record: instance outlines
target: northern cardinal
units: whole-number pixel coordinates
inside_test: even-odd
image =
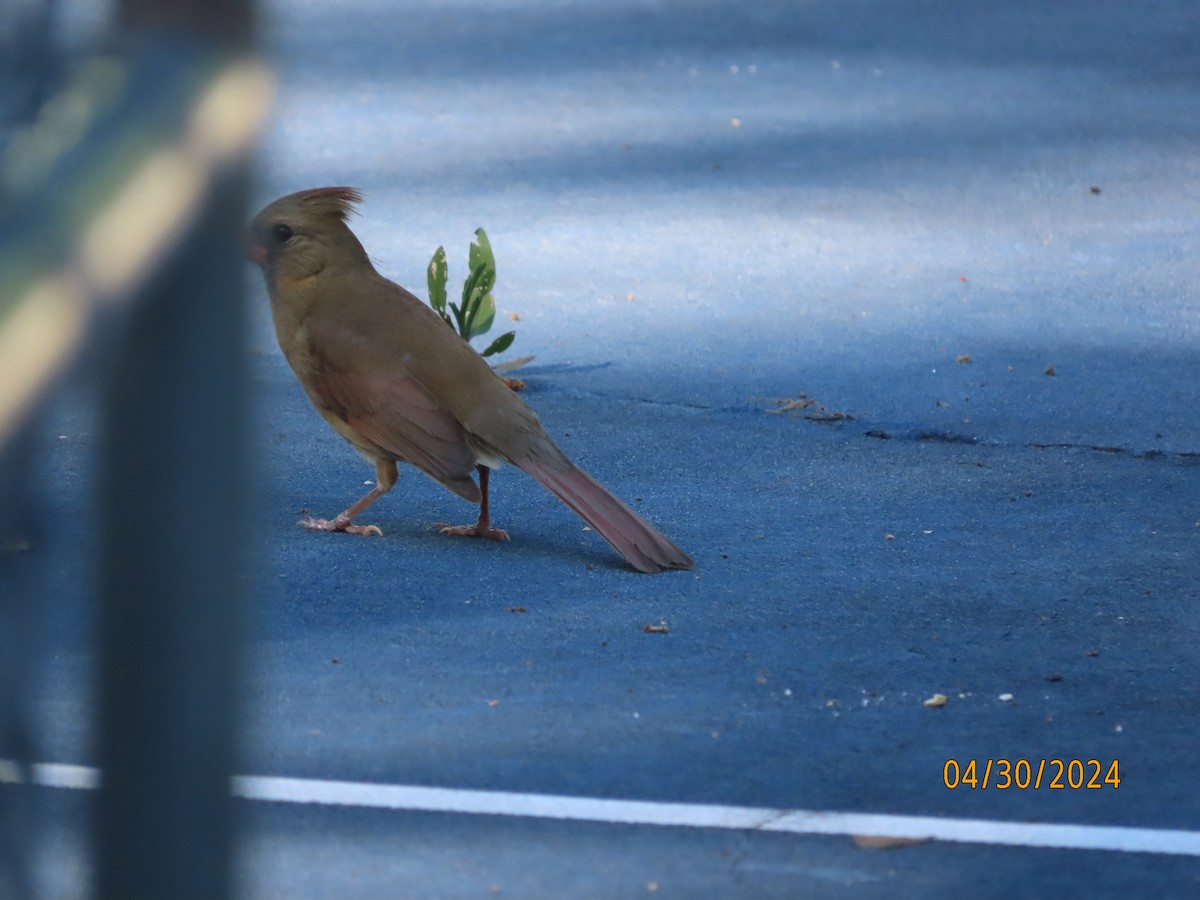
[[[647,573],[694,568],[690,557],[569,460],[549,437],[533,411],[497,376],[483,358],[428,306],[404,288],[380,275],[346,222],[362,195],[351,187],[325,187],[298,192],[273,201],[258,214],[250,227],[248,257],[264,271],[279,347],[317,410],[376,470],[376,487],[331,520],[309,518],[299,523],[307,529],[381,535],[378,526],[353,524],[352,519],[396,485],[398,462],[407,462],[481,509],[474,526],[439,526],[444,534],[507,540],[507,533],[491,526],[488,503],[488,473],[507,460],[548,488],[601,535],[637,570]]]

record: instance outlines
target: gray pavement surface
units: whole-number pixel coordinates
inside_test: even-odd
[[[461,2],[270,4],[264,30],[281,75],[277,107],[261,153],[259,201],[314,185],[354,184],[368,197],[353,225],[382,272],[422,293],[428,256],[443,243],[460,284],[473,229],[485,226],[497,255],[499,321],[519,334],[510,355],[532,353],[526,397],[565,451],[696,557],[696,572],[640,577],[548,493],[512,468],[493,478],[494,519],[514,536],[506,545],[445,540],[426,525],[472,518],[473,509],[410,469],[370,514],[383,539],[311,534],[294,527],[300,509],[331,516],[360,494],[372,473],[312,412],[273,343],[264,294],[251,270],[259,494],[253,501],[261,559],[246,678],[245,773],[672,802],[1200,830],[1196,645],[1200,644],[1200,52],[1200,9],[1193,2],[616,2]],[[1186,897],[1200,892],[1200,861],[1193,857],[936,843],[871,851],[848,839],[245,802],[240,882],[251,897]],[[43,509],[58,527],[39,739],[44,760],[91,763],[89,573],[89,467],[98,429],[86,390],[76,387],[48,417]],[[1119,759],[1118,790],[948,790],[941,781],[946,759]],[[76,893],[87,866],[80,849],[84,795],[46,792],[48,893]]]

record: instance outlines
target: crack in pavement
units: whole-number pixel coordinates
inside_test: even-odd
[[[1028,449],[1082,451],[1118,456],[1123,455],[1140,460],[1177,462],[1188,465],[1200,465],[1200,452],[1182,451],[1168,452],[1153,448],[1142,450],[1113,445],[1072,442],[1045,442],[1031,441],[1016,445]],[[863,436],[883,440],[900,439],[959,445],[981,445],[997,447],[1006,446],[1004,442],[997,440],[986,440],[973,435],[924,429],[911,429],[896,433],[883,429],[873,428],[863,432]]]

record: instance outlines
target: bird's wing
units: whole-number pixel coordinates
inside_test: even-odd
[[[305,385],[314,402],[323,413],[344,423],[350,433],[338,428],[351,442],[370,450],[375,448],[413,465],[472,503],[480,501],[480,492],[472,477],[477,458],[460,423],[409,372],[403,357],[360,333],[352,334],[335,325],[326,329],[310,343],[311,376]]]

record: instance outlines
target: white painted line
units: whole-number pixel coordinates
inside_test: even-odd
[[[663,803],[520,793],[271,777],[242,776],[234,778],[234,793],[244,798],[280,802],[356,806],[387,809],[512,816],[615,823],[756,830],[782,814],[778,810],[725,806]]]
[[[95,768],[76,765],[36,763],[30,766],[29,778],[23,772],[23,767],[15,761],[0,759],[0,783],[23,783],[27,781],[41,786],[74,789],[93,789],[99,787],[100,771]]]
[[[414,811],[506,816],[671,827],[687,827],[940,841],[1024,847],[1166,854],[1200,857],[1200,831],[1066,824],[1031,823],[884,814],[854,813],[639,801],[263,776],[235,776],[231,784],[235,796],[260,801]],[[96,768],[58,764],[34,764],[26,777],[17,764],[0,759],[0,783],[31,783],[55,788],[90,789],[99,786],[100,774]]]

